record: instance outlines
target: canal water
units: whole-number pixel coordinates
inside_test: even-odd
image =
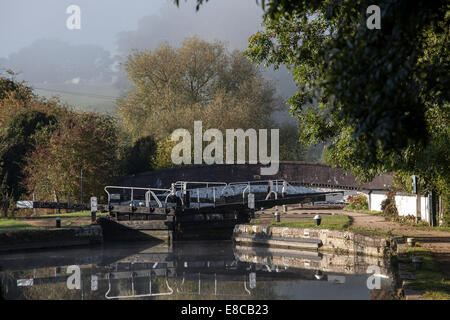
[[[377,258],[361,257],[293,251],[284,249],[254,248],[235,246],[231,241],[189,242],[177,243],[173,245],[137,242],[127,243],[107,243],[93,247],[64,249],[4,254],[0,254],[0,274],[1,294],[4,299],[66,299],[70,300],[115,299],[321,299],[389,299],[393,297],[393,285],[392,276],[387,262]]]

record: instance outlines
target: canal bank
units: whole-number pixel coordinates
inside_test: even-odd
[[[81,227],[63,228],[42,229],[32,230],[21,230],[5,232],[0,233],[0,252],[4,252],[21,250],[38,249],[54,248],[78,246],[97,244],[103,242],[103,237],[102,228],[98,225],[90,225]]]
[[[395,243],[392,239],[374,235],[365,234],[361,232],[312,228],[277,227],[266,225],[236,225],[233,234],[233,241],[242,245],[255,246],[265,246],[281,248],[286,248],[312,250],[337,253],[381,257],[389,256],[395,249]]]

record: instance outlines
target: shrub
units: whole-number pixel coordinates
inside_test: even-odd
[[[349,205],[347,206],[351,209],[358,210],[368,210],[368,202],[367,197],[363,194],[357,194],[355,195],[349,196],[348,199]]]
[[[388,194],[386,199],[381,202],[381,208],[383,212],[383,214],[387,217],[393,218],[398,217],[398,213],[395,202],[395,191],[390,191]]]

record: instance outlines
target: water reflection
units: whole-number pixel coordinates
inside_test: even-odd
[[[369,257],[323,254],[316,252],[304,252],[282,249],[254,248],[235,246],[229,241],[220,242],[195,242],[177,243],[172,247],[142,243],[119,243],[87,248],[66,249],[47,251],[7,254],[0,255],[0,271],[1,295],[7,299],[363,299],[390,298],[392,294],[392,283],[390,270],[383,259]],[[367,287],[368,278],[373,274],[367,274],[368,266],[375,266],[378,271],[376,276],[380,286],[372,290]]]

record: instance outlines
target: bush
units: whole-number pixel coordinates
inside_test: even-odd
[[[387,217],[393,218],[398,217],[398,213],[395,202],[395,191],[390,191],[388,194],[386,199],[381,202],[381,208],[383,212],[383,214]]]
[[[367,197],[363,194],[357,194],[355,195],[349,196],[348,199],[349,205],[347,206],[351,209],[358,210],[368,210],[368,202]]]

